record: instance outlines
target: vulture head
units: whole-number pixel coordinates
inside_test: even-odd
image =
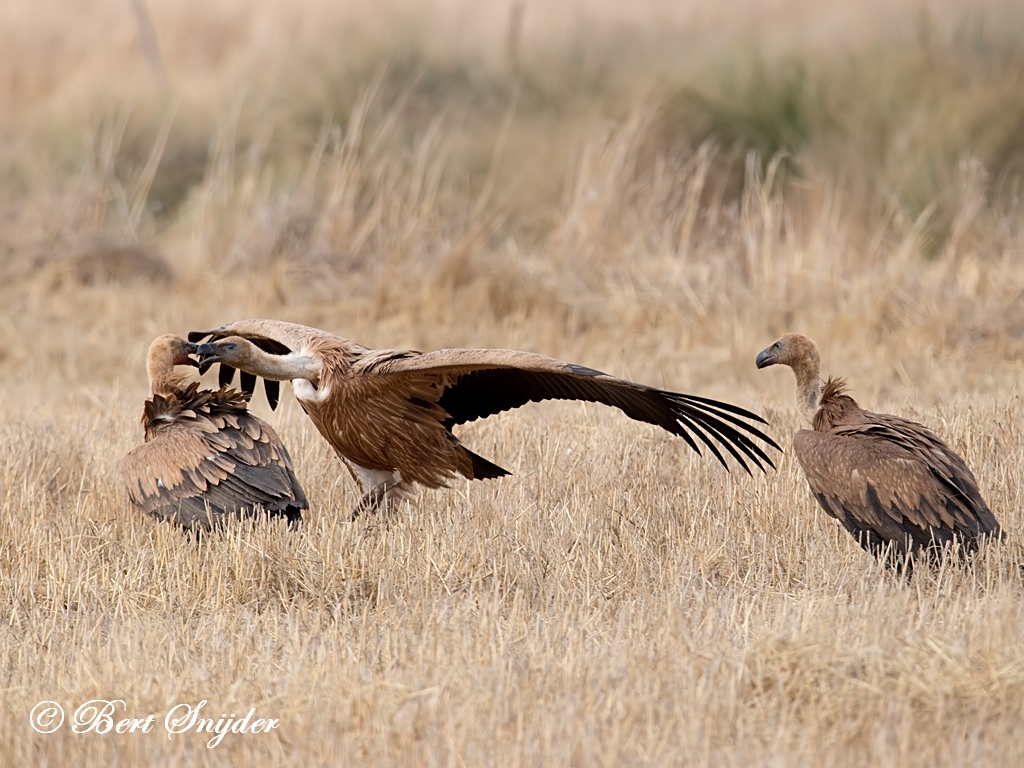
[[[820,369],[820,357],[817,347],[813,341],[807,337],[800,334],[791,333],[781,337],[757,355],[756,366],[760,369],[777,364],[787,365],[795,369],[802,367],[813,367],[817,373]]]
[[[260,338],[255,341],[239,336],[228,336],[195,345],[194,352],[199,358],[200,372],[204,372],[213,364],[220,363],[220,382],[223,387],[231,383],[236,369],[241,371],[241,385],[244,392],[253,394],[257,377],[263,378],[267,396],[272,409],[277,407],[279,395],[279,382],[297,379],[307,379],[316,386],[323,363],[306,355],[293,353],[288,347],[271,339]]]
[[[148,360],[151,366],[155,364],[161,367],[172,367],[178,365],[186,365],[198,368],[199,363],[189,356],[195,353],[195,345],[179,337],[169,334],[160,336],[151,342],[148,353]]]
[[[147,357],[147,369],[153,394],[165,394],[183,383],[185,377],[174,372],[175,366],[182,365],[198,367],[199,363],[189,356],[195,352],[195,345],[174,335],[163,335],[151,342]]]
[[[228,363],[235,367],[244,367],[245,362],[251,362],[256,347],[249,340],[236,336],[229,336],[222,339],[196,345],[195,352],[199,357],[203,368],[215,363]]]
[[[820,367],[820,357],[817,347],[813,341],[804,335],[792,333],[778,339],[758,354],[755,361],[757,368],[762,369],[776,364],[786,365],[792,368],[797,378],[797,392],[801,407],[812,412],[817,408],[821,396]]]

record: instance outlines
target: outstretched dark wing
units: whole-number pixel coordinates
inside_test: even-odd
[[[968,546],[981,535],[998,535],[1000,526],[980,494],[976,480],[962,459],[922,426],[888,416],[890,422],[837,427],[827,432],[801,430],[794,436],[794,448],[812,491],[825,511],[838,519],[870,551],[876,553],[888,543],[899,553],[948,543],[958,537]],[[915,432],[927,433],[926,442]],[[914,427],[913,432],[900,428],[906,425]]]
[[[449,427],[518,407],[526,403],[554,399],[598,402],[618,408],[632,419],[657,425],[682,438],[700,454],[699,442],[705,444],[724,466],[729,467],[720,449],[724,447],[749,474],[746,457],[762,470],[773,462],[753,437],[779,450],[775,440],[742,419],[765,423],[760,416],[723,402],[658,389],[617,378],[589,368],[530,353],[510,350],[442,350],[423,354],[411,354],[379,351],[368,354],[356,365],[356,371],[374,379],[387,377],[389,386],[411,398],[425,399],[443,409],[442,424]]]
[[[296,520],[308,506],[305,495],[294,473],[289,455],[277,435],[266,423],[246,411],[211,407],[209,402],[179,403],[158,396],[147,402],[147,442],[130,451],[123,459],[121,467],[132,501],[144,511],[160,519],[170,520],[185,527],[206,529],[227,515],[252,515],[260,509]],[[201,397],[219,393],[197,393]]]

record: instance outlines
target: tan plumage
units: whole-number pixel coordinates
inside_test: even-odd
[[[152,396],[145,404],[142,420],[146,441],[126,454],[120,467],[132,501],[150,515],[192,529],[207,529],[227,516],[254,516],[259,510],[298,521],[308,502],[293,471],[289,454],[272,428],[247,410],[248,396],[232,389],[200,390],[198,382],[187,384],[185,375],[175,372],[174,365],[197,365],[189,356],[195,346],[175,336],[162,336],[151,343],[148,359]]]
[[[819,380],[819,357],[814,343],[802,335],[789,334],[761,352],[757,358],[758,369],[775,364],[791,365],[798,376],[798,399],[803,407],[818,405],[813,414],[813,430],[799,430],[794,437],[794,451],[817,501],[827,513],[838,519],[865,549],[894,563],[904,554],[923,551],[935,556],[956,538],[964,551],[973,551],[982,536],[1000,536],[1000,527],[980,493],[976,479],[961,457],[925,426],[896,416],[865,411],[847,394],[845,380],[829,378],[822,391]]]
[[[554,399],[588,400],[615,406],[634,419],[653,423],[684,438],[697,452],[699,440],[724,464],[723,447],[749,472],[745,458],[763,470],[771,461],[752,436],[778,449],[772,439],[738,417],[764,422],[757,416],[732,405],[648,387],[540,355],[512,350],[449,349],[425,353],[396,350],[371,350],[352,341],[313,328],[271,320],[247,320],[188,335],[191,341],[212,340],[195,348],[204,366],[221,362],[222,383],[231,379],[235,367],[249,374],[242,387],[251,391],[257,375],[273,381],[290,379],[299,402],[325,438],[350,469],[366,494],[355,513],[377,507],[389,491],[403,490],[414,482],[436,488],[456,474],[472,479],[501,477],[510,473],[465,448],[452,432],[453,426],[521,406],[527,402]],[[273,404],[277,390],[267,390]]]

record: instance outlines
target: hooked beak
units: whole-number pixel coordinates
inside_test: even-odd
[[[775,364],[777,360],[770,347],[761,351],[757,356],[755,361],[757,369],[761,369]]]
[[[193,353],[197,355],[199,359],[197,366],[201,374],[205,373],[213,364],[221,361],[222,355],[218,347],[215,343],[205,343],[203,344],[194,344]]]
[[[219,352],[216,344],[212,343],[205,343],[203,344],[197,344],[193,345],[193,353],[199,357],[201,363],[212,363],[220,361]]]
[[[186,341],[183,350],[174,357],[173,361],[173,365],[183,365],[195,367],[199,367],[199,362],[191,357],[190,355],[195,353],[195,345]]]

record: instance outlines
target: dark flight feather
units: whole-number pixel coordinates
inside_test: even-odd
[[[740,453],[762,468],[761,460],[774,467],[770,458],[744,434],[726,422],[731,422],[774,447],[779,447],[768,435],[730,414],[738,414],[763,423],[760,417],[741,408],[717,401],[672,393],[619,379],[582,366],[566,365],[567,373],[525,370],[505,367],[473,370],[461,375],[444,390],[437,403],[450,415],[443,423],[447,428],[522,406],[527,403],[553,399],[578,400],[602,403],[620,409],[631,418],[653,424],[681,437],[696,451],[700,451],[691,433],[707,446],[724,466],[729,467],[713,440],[721,442],[749,474],[749,470]]]

